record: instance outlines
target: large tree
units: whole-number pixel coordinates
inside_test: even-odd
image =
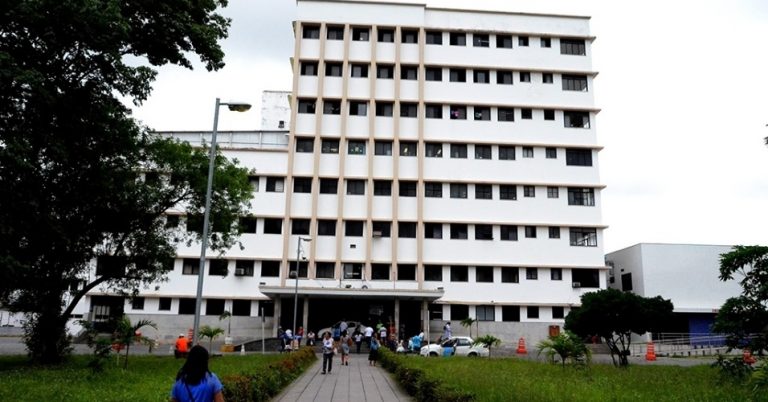
[[[176,242],[200,237],[165,224],[164,212],[178,204],[193,214],[202,211],[208,161],[205,151],[159,137],[135,122],[117,96],[127,97],[138,105],[148,97],[156,72],[151,68],[169,63],[191,68],[188,55],[196,53],[209,71],[223,67],[223,54],[217,41],[226,37],[229,21],[214,12],[219,6],[226,6],[226,0],[125,0],[25,0],[5,3],[0,18],[0,228],[0,303],[9,309],[28,313],[26,340],[31,357],[42,362],[58,362],[69,347],[64,326],[74,306],[88,290],[100,285],[129,292],[139,289],[140,284],[162,279],[174,254]],[[210,236],[214,250],[232,246],[239,228],[234,223],[251,198],[245,170],[218,155],[212,214],[218,221],[219,233]],[[91,259],[102,255],[111,257],[112,264],[97,277],[89,276]],[[89,282],[69,296],[67,290],[83,278]]]
[[[625,367],[629,364],[628,359],[632,333],[641,334],[648,332],[654,332],[664,327],[672,319],[673,303],[660,297],[646,298],[635,294],[614,289],[605,289],[599,291],[586,293],[581,296],[581,306],[572,310],[566,318],[565,328],[583,337],[596,336],[600,337],[609,348],[614,365]]]
[[[740,278],[739,282],[742,288],[741,296],[727,299],[719,311],[713,327],[714,332],[727,334],[726,342],[729,347],[741,347],[748,346],[755,352],[762,355],[768,347],[768,247],[762,246],[735,246],[732,251],[721,255],[719,279],[723,281],[734,280]]]

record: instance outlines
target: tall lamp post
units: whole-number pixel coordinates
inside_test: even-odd
[[[313,239],[299,236],[297,242],[296,268],[292,273],[295,279],[294,301],[292,334],[295,340],[297,333],[296,331],[298,303],[298,288],[299,268],[300,264],[301,244],[303,242],[309,242]]]
[[[198,274],[196,298],[196,304],[193,331],[193,344],[197,344],[199,340],[199,333],[203,286],[205,261],[208,244],[208,234],[214,166],[215,164],[216,144],[219,109],[222,106],[228,106],[229,111],[243,112],[247,111],[251,108],[250,104],[239,102],[222,103],[219,98],[216,98],[214,119],[212,135],[210,147],[208,172],[204,214],[203,221],[203,226],[201,252]]]

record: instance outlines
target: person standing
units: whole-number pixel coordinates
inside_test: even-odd
[[[182,332],[177,339],[175,345],[174,354],[175,358],[182,358],[186,357],[189,350],[189,341]]]
[[[364,334],[364,340],[366,344],[370,347],[371,341],[374,333],[374,329],[371,327],[366,327]]]
[[[293,333],[291,329],[286,329],[284,335],[285,340],[284,343],[284,350],[291,353],[292,349]]]
[[[209,355],[207,350],[200,345],[196,345],[190,350],[186,361],[177,374],[175,382],[172,388],[170,397],[172,402],[224,402],[222,390],[223,386],[217,376],[208,369],[208,361]]]
[[[349,366],[349,360],[350,346],[352,343],[351,337],[349,335],[346,330],[341,333],[341,365]]]
[[[354,341],[356,346],[356,354],[360,354],[361,346],[363,339],[363,335],[358,331],[356,331],[353,336]]]
[[[383,326],[383,324],[379,330],[379,339],[381,343],[385,343],[387,339],[387,330],[386,326]]]
[[[450,322],[446,322],[446,323],[444,326],[443,340],[446,340],[451,338],[452,336],[452,334]]]
[[[311,330],[310,330],[307,335],[307,346],[314,346],[315,344],[315,339],[316,337],[315,333]]]
[[[340,323],[339,324],[339,329],[341,333],[342,333],[348,330],[348,324],[345,319],[342,319]]]
[[[296,340],[296,349],[298,349],[304,336],[304,330],[303,326],[301,326],[297,329],[295,338]]]
[[[378,350],[380,346],[380,342],[378,341],[376,336],[372,336],[370,344],[369,359],[369,365],[374,366],[376,365],[376,361],[378,360]]]
[[[278,326],[277,339],[278,337],[279,342],[278,351],[281,353],[285,351],[285,333],[282,327],[283,326]]]
[[[332,363],[334,352],[334,341],[331,336],[330,332],[326,332],[323,336],[322,343],[322,349],[323,357],[322,370],[321,374],[331,373],[332,367]]]

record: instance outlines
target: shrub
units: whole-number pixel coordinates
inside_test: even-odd
[[[310,364],[316,360],[316,356],[313,350],[309,348],[302,348],[297,351],[287,355],[285,359],[269,365],[267,369],[256,373],[243,373],[235,375],[224,376],[222,380],[225,400],[232,402],[252,402],[267,401],[279,393],[281,389],[290,383],[302,373]]]
[[[404,364],[404,357],[398,356],[390,351],[385,349],[380,349],[379,354],[382,367],[394,374],[398,382],[403,386],[407,393],[415,398],[418,402],[470,402],[476,400],[474,394],[453,388],[448,386],[437,379],[429,376],[426,371],[418,368],[409,367]]]
[[[749,364],[745,363],[741,356],[728,358],[722,355],[718,355],[717,359],[711,366],[719,369],[721,381],[728,381],[739,382],[743,381],[752,374],[753,369]]]

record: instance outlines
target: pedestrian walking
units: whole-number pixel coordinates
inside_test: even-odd
[[[331,374],[333,357],[335,353],[335,348],[334,341],[331,336],[330,332],[326,332],[323,336],[322,343],[322,349],[323,357],[322,370],[321,374]]]
[[[443,336],[443,340],[446,340],[451,338],[452,336],[452,334],[450,322],[446,322],[443,329],[444,331]]]
[[[339,324],[339,328],[340,332],[343,332],[348,330],[348,324],[344,318],[343,318]]]
[[[371,341],[374,333],[374,329],[371,327],[366,327],[365,331],[364,332],[364,340],[367,346],[368,345],[370,348]]]
[[[284,335],[284,339],[285,337],[284,344],[284,350],[288,352],[291,352],[293,348],[293,333],[291,329],[286,329]]]
[[[349,364],[349,359],[350,347],[352,344],[352,340],[350,335],[349,335],[346,330],[342,332],[341,339],[341,364],[348,366]]]
[[[387,338],[387,329],[383,324],[379,330],[379,339],[382,343],[386,342]]]
[[[358,331],[356,331],[353,336],[354,342],[356,346],[356,354],[360,354],[361,347],[363,339],[363,335]]]
[[[278,348],[278,352],[282,353],[283,352],[285,351],[285,333],[282,327],[278,325],[278,328],[277,337],[279,341]]]
[[[209,370],[208,365],[209,354],[205,348],[198,344],[190,349],[186,361],[177,374],[176,379],[171,392],[171,402],[223,402],[223,386],[217,376]]]
[[[378,360],[378,356],[380,344],[376,336],[375,336],[371,338],[369,356],[368,361],[369,359],[369,365],[374,366],[376,365],[376,361]]]

